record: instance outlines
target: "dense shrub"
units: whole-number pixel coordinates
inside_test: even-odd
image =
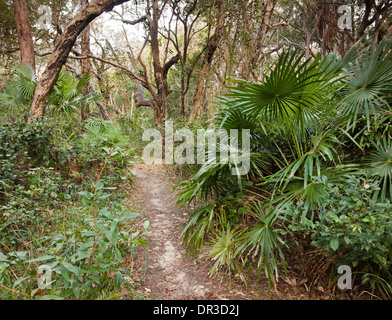
[[[295,204],[286,206],[283,211],[284,219],[288,220],[287,228],[292,233],[299,233],[310,234],[311,244],[316,247],[323,247],[325,255],[331,256],[336,255],[340,264],[348,265],[361,274],[364,281],[369,277],[369,273],[376,275],[390,283],[392,279],[391,274],[388,270],[392,267],[392,205],[389,201],[382,203],[378,202],[373,197],[374,192],[380,189],[379,182],[351,176],[347,178],[344,184],[337,185],[329,184],[329,194],[322,207],[315,211],[305,211],[303,201],[299,201]],[[392,297],[392,290],[382,290],[386,296]]]

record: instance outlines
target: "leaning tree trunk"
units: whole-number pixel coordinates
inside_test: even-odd
[[[79,34],[88,26],[91,21],[106,11],[110,11],[114,6],[129,1],[127,0],[94,0],[79,11],[73,19],[69,23],[61,35],[57,43],[39,83],[38,84],[32,102],[31,111],[33,118],[39,117],[43,117],[48,102],[49,94],[56,82],[62,67],[66,62],[68,56]]]
[[[26,64],[32,67],[35,72],[35,60],[33,38],[32,33],[29,21],[29,15],[26,0],[13,0],[17,30],[19,47],[20,49],[20,57],[21,63]]]

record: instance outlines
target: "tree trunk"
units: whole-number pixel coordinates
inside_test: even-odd
[[[26,0],[13,0],[18,37],[18,41],[20,50],[20,57],[21,63],[26,64],[32,67],[35,72],[35,60],[33,38],[32,33],[29,21],[29,15]]]
[[[90,49],[90,27],[89,24],[81,33],[81,56],[87,56],[91,54]],[[91,74],[92,70],[92,66],[89,59],[81,59],[81,70],[83,75]],[[81,106],[81,120],[84,121],[89,117],[90,112],[88,103]],[[91,90],[89,82],[83,89],[83,95],[88,94]],[[85,8],[88,4],[90,0],[80,0],[80,4],[81,8]]]
[[[357,41],[364,35],[365,31],[369,24],[369,18],[371,11],[373,7],[373,1],[369,0],[365,0],[365,10],[364,15],[361,22],[360,26],[357,33],[356,39]]]
[[[38,84],[32,101],[31,112],[34,118],[43,116],[48,102],[49,94],[56,82],[62,67],[66,62],[68,56],[79,34],[88,26],[91,21],[106,11],[110,11],[114,6],[129,1],[127,0],[94,0],[79,11],[76,15],[69,23],[59,38],[57,43],[39,83]]]
[[[110,120],[110,117],[104,104],[100,102],[96,102],[96,104],[98,107],[100,111],[101,115],[104,120]]]
[[[163,68],[160,61],[160,50],[158,36],[158,25],[160,13],[159,12],[159,4],[158,0],[154,0],[153,7],[152,25],[150,26],[151,36],[151,42],[153,65],[155,82],[157,87],[158,102],[156,100],[155,107],[156,121],[158,126],[162,121],[162,120],[167,114],[166,100],[167,86],[165,86],[165,81],[163,77]]]
[[[258,33],[254,50],[254,53],[250,63],[251,67],[251,71],[255,79],[256,78],[254,71],[256,69],[259,62],[259,57],[261,56],[262,50],[264,46],[267,34],[271,28],[271,18],[277,2],[277,0],[267,0],[263,13],[261,26]]]
[[[185,101],[186,96],[185,81],[184,77],[182,74],[181,85],[181,98],[180,115],[183,117],[185,117],[186,113],[185,108],[186,110]]]
[[[203,61],[202,67],[200,71],[197,85],[196,92],[194,97],[194,101],[193,105],[189,119],[189,123],[195,120],[200,112],[201,107],[201,103],[204,86],[205,79],[208,69],[209,65],[208,63]]]
[[[214,35],[208,41],[205,55],[203,59],[201,70],[199,74],[197,86],[194,98],[194,101],[191,113],[189,118],[189,122],[194,121],[197,117],[197,116],[201,111],[201,103],[204,85],[205,78],[213,59],[215,51],[217,49],[223,34],[224,25],[226,16],[226,12],[227,0],[220,0],[218,10],[219,14],[217,24]]]
[[[180,58],[180,53],[170,59],[169,61],[161,63],[160,54],[160,47],[158,38],[159,36],[159,20],[161,13],[159,7],[159,0],[154,0],[153,7],[152,6],[153,12],[152,16],[146,15],[150,25],[151,43],[153,66],[155,82],[157,89],[157,93],[153,103],[151,104],[155,111],[155,119],[157,125],[161,124],[164,119],[168,116],[167,103],[167,97],[170,93],[168,86],[167,78],[169,70],[172,66],[178,62]]]

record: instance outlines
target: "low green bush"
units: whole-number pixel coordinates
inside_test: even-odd
[[[362,275],[362,279],[366,282],[371,275],[379,277],[388,283],[392,283],[392,275],[389,270],[392,266],[392,204],[388,201],[381,203],[374,199],[373,194],[380,189],[379,182],[369,179],[349,176],[343,184],[336,185],[330,184],[328,189],[329,195],[318,210],[305,211],[303,201],[299,201],[295,204],[286,206],[282,212],[284,219],[289,221],[287,227],[290,233],[298,233],[310,234],[311,244],[316,247],[322,247],[326,256],[334,255],[339,257],[339,264],[349,265]],[[380,289],[387,296],[392,298],[392,290]],[[373,287],[377,285],[374,281]]]

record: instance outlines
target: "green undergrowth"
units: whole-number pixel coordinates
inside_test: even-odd
[[[138,247],[147,245],[144,239],[148,232],[148,223],[142,224],[137,221],[138,214],[129,207],[126,200],[133,178],[129,168],[135,160],[135,154],[126,131],[118,124],[106,121],[91,119],[82,124],[52,120],[28,122],[24,119],[0,126],[0,299],[134,299],[134,284],[132,258]]]

